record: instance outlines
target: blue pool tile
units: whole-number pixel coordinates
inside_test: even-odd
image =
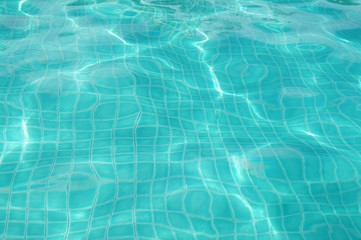
[[[202,1],[85,1],[81,0],[55,1],[14,0],[1,3],[0,16],[0,238],[9,239],[294,239],[360,239],[359,199],[360,191],[360,88],[359,38],[360,6],[356,1],[235,1],[212,0]]]

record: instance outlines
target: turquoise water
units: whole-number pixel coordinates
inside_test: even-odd
[[[0,238],[5,239],[165,239],[312,239],[361,239],[361,57],[361,2],[349,0],[275,0],[271,1],[215,0],[92,0],[21,0],[1,0],[0,8]]]

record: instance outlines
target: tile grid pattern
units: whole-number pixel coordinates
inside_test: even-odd
[[[1,114],[0,217],[0,235],[7,239],[39,238],[100,239],[121,239],[125,238],[156,239],[354,239],[361,238],[359,211],[360,182],[358,175],[360,158],[359,88],[359,65],[354,57],[360,52],[358,43],[346,45],[350,51],[343,60],[332,55],[336,48],[344,54],[345,44],[317,39],[317,32],[306,33],[303,26],[315,21],[326,27],[330,17],[318,14],[330,10],[330,5],[308,5],[296,4],[282,8],[282,3],[273,3],[291,15],[280,20],[304,19],[287,30],[287,24],[270,24],[261,18],[276,18],[271,3],[255,2],[194,1],[176,2],[177,10],[148,1],[61,2],[28,0],[19,2],[5,1],[1,9],[1,102]],[[333,37],[352,39],[352,33],[344,31]],[[345,11],[352,15],[352,10],[340,8],[335,13],[340,15]],[[255,6],[266,11],[256,13]],[[299,36],[299,40],[292,39],[292,35]]]

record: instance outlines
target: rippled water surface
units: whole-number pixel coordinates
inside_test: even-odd
[[[361,239],[361,154],[361,2],[349,0],[272,0],[268,1],[218,0],[56,0],[1,0],[0,8],[0,237],[4,239],[141,239],[312,239]]]

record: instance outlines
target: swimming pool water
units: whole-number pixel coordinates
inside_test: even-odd
[[[361,239],[361,180],[361,2],[349,0],[271,0],[267,1],[221,0],[20,0],[1,0],[0,8],[0,237],[4,239],[273,239]]]

